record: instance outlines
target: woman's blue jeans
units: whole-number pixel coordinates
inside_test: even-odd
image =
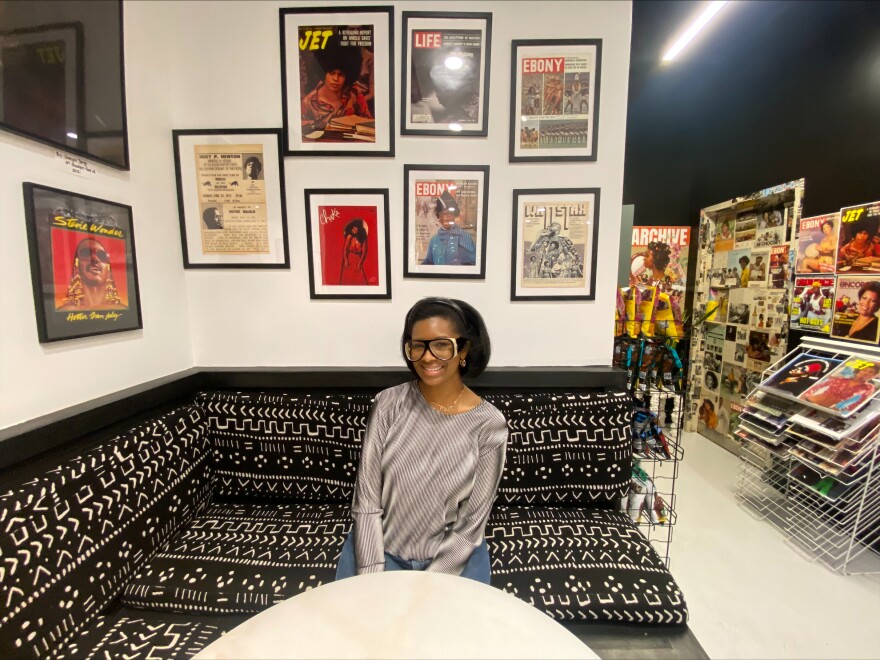
[[[460,576],[471,579],[490,585],[490,561],[487,544],[484,538],[481,544],[472,553]],[[336,581],[357,575],[353,538],[354,530],[347,535],[337,566]],[[385,552],[385,570],[425,570],[430,564],[432,560],[408,560],[397,557]]]

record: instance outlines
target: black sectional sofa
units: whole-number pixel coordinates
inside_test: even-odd
[[[102,420],[109,425],[0,474],[0,599],[0,657],[188,657],[254,613],[333,579],[337,557],[351,524],[348,512],[363,433],[374,392],[412,377],[404,370],[311,371],[281,373],[242,371],[193,373],[26,428],[6,439],[13,453],[61,442]],[[630,405],[615,371],[574,369],[488,371],[473,387],[506,414],[510,435],[506,467],[486,532],[492,558],[493,585],[521,598],[559,621],[685,625],[688,613],[681,592],[655,552],[617,504],[629,486],[631,463]]]

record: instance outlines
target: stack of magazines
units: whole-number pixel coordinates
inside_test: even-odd
[[[793,458],[790,474],[793,480],[830,499],[836,499],[869,468],[880,445],[880,361],[855,356],[842,359],[807,352],[796,356],[759,385],[746,399],[735,435],[744,440],[774,447],[776,452],[785,452]]]

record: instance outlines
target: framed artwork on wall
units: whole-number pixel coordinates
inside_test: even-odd
[[[388,189],[305,189],[305,201],[308,256],[311,299],[391,299]]]
[[[286,213],[284,171],[281,159],[281,132],[277,129],[196,129],[172,131],[173,138],[180,223],[184,268],[290,268]]]
[[[403,12],[403,63],[401,91],[401,135],[473,136],[486,136],[488,128],[487,112],[488,108],[492,13],[415,12]]]
[[[581,188],[577,189],[522,189],[513,191],[513,245],[511,283],[511,301],[569,300],[594,300],[599,216],[600,192],[599,188]]]
[[[55,145],[80,152],[86,152],[83,44],[83,26],[79,23],[74,22],[18,29],[0,33],[0,124],[4,128]]]
[[[404,273],[405,277],[485,279],[486,236],[488,209],[489,166],[404,165]]]
[[[280,16],[284,154],[294,156],[394,156],[393,75],[393,34],[394,12],[391,6],[363,6],[359,7],[281,8]]]
[[[512,47],[510,131],[510,162],[597,161],[599,105],[602,39],[559,39],[555,40],[513,40]]]
[[[68,339],[120,332],[142,328],[131,206],[31,183],[24,183],[23,188],[31,270],[39,341],[45,343]]]

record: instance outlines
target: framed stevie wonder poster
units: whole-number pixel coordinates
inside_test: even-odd
[[[41,343],[140,329],[142,325],[131,206],[32,183],[24,183],[23,188],[33,289],[39,339]]]
[[[281,135],[278,129],[173,130],[179,212],[184,268],[286,268],[290,267],[286,213],[284,172],[281,160]]]

